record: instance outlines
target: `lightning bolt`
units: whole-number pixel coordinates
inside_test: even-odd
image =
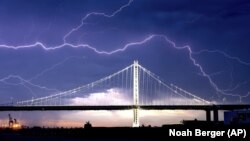
[[[44,86],[42,86],[32,83],[29,81],[25,79],[20,76],[16,75],[10,75],[8,76],[1,79],[0,78],[0,82],[1,82],[7,85],[11,85],[16,86],[21,85],[28,89],[30,92],[34,94],[34,93],[27,85],[41,89],[48,91],[50,91],[59,92],[59,91],[55,89],[51,89]],[[20,82],[11,82],[9,81],[13,79],[15,79],[19,81]]]
[[[100,50],[88,44],[80,44],[74,45],[76,44],[67,43],[66,40],[70,35],[81,28],[86,24],[86,20],[91,16],[100,16],[108,18],[112,18],[113,17],[117,14],[121,12],[124,8],[128,7],[134,1],[132,0],[128,0],[130,1],[126,4],[120,7],[120,8],[109,15],[104,13],[92,12],[87,14],[82,18],[81,23],[81,24],[77,26],[64,35],[63,40],[64,41],[62,44],[55,46],[47,46],[44,44],[40,42],[36,42],[33,44],[16,46],[4,45],[6,44],[0,45],[0,48],[12,49],[16,50],[21,49],[25,49],[39,47],[46,51],[50,51],[60,49],[65,47],[78,48],[86,48],[91,50],[98,54],[106,55],[110,55],[126,51],[129,48],[133,46],[139,46],[144,44],[156,38],[160,38],[167,42],[169,44],[174,48],[178,50],[187,50],[189,59],[195,67],[199,69],[200,72],[203,77],[207,78],[207,79],[212,87],[217,91],[217,93],[224,95],[229,96],[239,97],[241,102],[241,99],[246,97],[250,95],[250,92],[243,96],[236,94],[229,93],[219,88],[219,86],[214,82],[212,78],[204,69],[201,64],[199,64],[197,60],[194,57],[194,55],[198,55],[205,52],[210,53],[218,53],[222,55],[227,58],[234,60],[244,65],[250,65],[250,63],[244,61],[237,57],[235,57],[231,56],[226,53],[219,50],[203,50],[196,52],[193,51],[189,45],[181,46],[177,46],[175,42],[168,39],[167,36],[159,34],[153,34],[148,36],[142,40],[128,43],[121,47],[112,51],[108,51]],[[48,71],[52,70],[52,67],[51,69],[45,70],[31,79],[30,80],[36,79]],[[23,82],[24,82],[31,85],[30,82],[23,79],[17,78],[20,79],[22,83]]]
[[[198,54],[205,53],[215,53],[220,54],[229,59],[235,60],[236,61],[241,64],[249,66],[250,64],[249,62],[246,62],[237,57],[231,56],[228,54],[222,51],[218,50],[211,50],[203,49],[205,50],[201,50],[197,52],[193,52],[193,54],[200,55]]]
[[[212,76],[216,76],[221,74],[225,71],[219,71],[217,72],[211,73],[209,74],[212,78]],[[199,72],[198,75],[202,76],[201,72],[200,74]]]
[[[101,16],[107,18],[111,18],[118,14],[119,13],[125,8],[130,6],[130,4],[134,1],[132,0],[128,0],[130,1],[126,4],[120,7],[120,8],[109,15],[104,13],[95,12],[91,12],[87,14],[82,18],[81,23],[81,24],[77,26],[64,35],[63,40],[65,44],[66,42],[67,37],[68,37],[74,32],[78,30],[82,27],[88,23],[85,23],[85,22],[89,17],[94,16]]]
[[[83,59],[87,58],[83,56],[84,57],[76,56],[70,56],[57,63],[48,68],[44,69],[44,70],[37,74],[33,77],[28,80],[30,82],[36,79],[37,79],[46,73],[53,70],[54,69],[59,66],[64,64],[65,63],[69,60],[72,59]]]
[[[224,92],[229,91],[231,92],[234,91],[243,85],[244,85],[248,82],[246,81],[243,82],[236,85],[234,85],[236,86],[230,89],[226,89],[222,91],[226,91]]]
[[[242,102],[242,98],[245,98],[249,96],[250,94],[250,92],[247,93],[247,94],[239,97],[240,101],[240,104]]]
[[[7,85],[17,86],[20,85],[24,87],[34,95],[35,95],[35,92],[29,87],[34,87],[48,91],[59,92],[61,92],[60,91],[56,89],[46,88],[48,87],[38,85],[31,82],[32,81],[39,78],[40,77],[46,73],[53,70],[54,69],[59,66],[64,64],[66,62],[71,59],[85,59],[85,57],[75,56],[70,56],[57,63],[48,68],[44,69],[44,70],[37,74],[33,77],[27,80],[18,75],[10,75],[1,79],[0,78],[0,82],[1,82]],[[20,82],[11,82],[9,81],[13,79],[15,79],[19,81]],[[28,84],[29,86],[27,86]]]
[[[183,50],[183,49],[187,50],[190,61],[192,62],[194,66],[198,68],[200,72],[203,77],[207,78],[207,79],[212,87],[219,93],[223,95],[230,96],[239,97],[241,100],[242,96],[238,94],[236,94],[228,93],[221,89],[219,87],[212,79],[212,78],[204,69],[193,56],[193,55],[197,55],[199,53],[207,51],[206,52],[209,50],[205,50],[198,52],[193,52],[190,46],[189,45],[181,46],[177,46],[175,42],[171,40],[169,40],[167,36],[160,34],[153,34],[140,41],[134,42],[129,43],[125,45],[121,48],[111,51],[103,51],[93,47],[87,44],[81,44],[75,45],[67,43],[64,43],[58,46],[47,47],[41,43],[37,43],[30,45],[18,46],[14,46],[0,45],[0,48],[17,49],[23,49],[27,48],[40,47],[46,51],[56,50],[67,46],[69,47],[76,48],[87,48],[93,51],[98,54],[111,55],[117,53],[126,51],[129,48],[133,46],[137,46],[142,45],[156,38],[160,38],[162,39],[172,46],[174,48],[178,50]],[[239,58],[230,56],[224,53],[222,54],[227,56],[226,57],[231,59],[236,60],[243,64],[247,65],[248,63],[243,61],[240,59]],[[217,50],[216,53],[221,52]],[[246,94],[248,95],[243,97],[246,97],[250,94]],[[209,52],[212,53],[214,52]]]
[[[4,78],[0,79],[0,83],[1,82],[6,85],[9,85],[16,86],[20,85],[24,87],[33,95],[35,95],[35,94],[31,88],[29,87],[24,83],[22,83],[26,81],[26,80],[19,76],[14,75],[10,75]],[[15,83],[13,82],[8,82],[10,81],[7,81],[11,79],[17,79],[20,81]]]
[[[48,87],[38,85],[31,82],[32,81],[39,78],[40,77],[46,73],[53,70],[54,69],[59,66],[64,64],[66,62],[71,59],[85,59],[85,57],[74,56],[70,56],[61,61],[55,64],[50,67],[45,69],[39,73],[37,74],[33,77],[27,80],[18,75],[10,75],[1,79],[0,78],[0,82],[1,82],[7,85],[11,85],[16,86],[21,85],[28,89],[33,95],[34,93],[31,88],[26,85],[28,85],[41,89],[48,91],[60,92],[60,91],[56,89],[46,88]],[[20,82],[10,82],[11,79],[15,79],[19,81]]]
[[[15,49],[13,50],[23,49],[39,47],[46,51],[50,51],[60,49],[65,47],[78,48],[86,48],[91,50],[98,54],[111,55],[117,53],[122,52],[126,50],[130,47],[132,46],[141,45],[145,43],[158,36],[163,36],[161,35],[151,35],[142,40],[141,41],[133,42],[127,44],[121,48],[108,52],[109,51],[98,50],[98,49],[87,44],[81,44],[73,45],[75,44],[66,43],[60,44],[62,45],[48,47],[43,44],[44,43],[38,42],[37,42],[33,44],[28,45],[14,46],[4,45],[0,45],[0,48]]]
[[[218,50],[211,50],[203,49],[205,50],[196,51],[198,52],[194,52],[191,54],[198,55],[199,55],[203,53],[216,53],[224,56],[225,58],[233,60],[239,63],[240,64],[248,66],[250,66],[250,63],[245,61],[244,61],[238,57],[232,56],[228,54],[225,52]],[[242,98],[245,98],[249,96],[250,94],[250,92],[249,92],[246,94],[242,96],[243,95],[229,93],[227,92],[231,92],[237,89],[241,86],[247,83],[245,82],[237,84],[235,87],[234,87],[230,89],[226,89],[224,90],[220,89],[216,89],[216,91],[224,95],[232,96],[236,96],[239,97],[240,103],[242,102]],[[232,73],[231,73],[230,76],[232,80]],[[210,83],[211,85],[211,82]]]

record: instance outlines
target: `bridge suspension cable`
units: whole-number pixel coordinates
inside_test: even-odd
[[[158,103],[154,103],[155,105],[164,104],[172,104],[170,103],[171,101],[173,105],[174,104],[173,101],[174,101],[173,97],[185,100],[184,103],[175,103],[178,104],[200,104],[210,104],[210,102],[183,89],[173,84],[168,85],[163,81],[156,75],[150,71],[140,65],[139,66],[140,70],[143,70],[140,72],[144,73],[142,75],[142,82],[141,82],[143,87],[142,90],[145,90],[144,86],[145,85],[144,82],[146,78],[147,82],[150,77],[152,79],[150,84],[155,86],[148,86],[148,81],[147,84],[147,88],[155,89],[154,92],[154,94],[158,95],[158,100],[159,98],[163,98],[165,97],[169,99],[170,100],[165,100],[165,101],[161,99],[162,101],[157,104]],[[161,90],[165,88],[167,90],[163,91]],[[148,92],[153,91],[151,90],[146,90]],[[145,91],[143,92],[146,93]],[[147,102],[146,104],[148,104]],[[149,76],[146,76],[147,75]]]
[[[57,105],[121,105],[133,105],[133,77],[134,75],[133,68],[135,64],[132,64],[121,70],[91,83],[69,90],[61,92],[56,93],[45,97],[33,98],[28,100],[18,101],[12,104],[15,106],[24,106]],[[169,85],[161,80],[158,76],[142,66],[138,64],[138,74],[139,96],[140,96],[138,104],[141,105],[175,105],[204,104],[210,104],[210,102],[177,86],[173,84]]]
[[[17,105],[27,106],[44,105],[59,105],[66,104],[64,100],[61,99],[69,98],[73,98],[80,94],[89,93],[93,93],[103,91],[107,91],[108,89],[120,87],[129,88],[131,89],[132,85],[128,83],[129,76],[132,76],[132,74],[128,74],[128,73],[132,73],[131,69],[132,67],[132,65],[129,66],[117,72],[107,76],[103,78],[88,84],[69,90],[61,92],[47,96],[38,98],[33,98],[28,100],[20,101],[12,104]],[[113,86],[110,85],[113,84]],[[69,104],[71,103],[66,103]],[[104,87],[105,85],[105,89]]]

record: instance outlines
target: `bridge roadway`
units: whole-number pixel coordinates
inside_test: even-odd
[[[131,105],[107,105],[91,106],[93,105],[84,106],[78,105],[80,106],[45,106],[47,105],[41,106],[0,106],[0,111],[51,111],[70,110],[126,110],[133,109],[139,107],[140,109],[147,110],[206,110],[233,110],[246,109],[250,109],[250,104],[238,104],[236,105],[137,105],[139,106]]]
[[[127,110],[137,108],[139,108],[143,110],[202,110],[206,111],[206,117],[207,121],[211,121],[211,111],[215,112],[214,113],[214,121],[218,121],[218,111],[221,110],[233,110],[250,109],[250,104],[238,104],[236,105],[141,105],[137,106],[133,105],[116,105],[110,106],[112,105],[92,106],[0,106],[0,111],[53,111],[72,110]]]

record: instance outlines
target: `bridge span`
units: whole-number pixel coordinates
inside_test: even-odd
[[[140,108],[138,109],[145,110],[202,110],[206,112],[206,119],[207,121],[211,121],[211,111],[213,111],[214,121],[217,122],[219,118],[218,113],[219,110],[239,110],[250,109],[250,104],[237,104],[235,105],[117,105],[111,106],[107,105],[89,106],[32,106],[0,106],[0,111],[67,111],[80,110],[84,111],[91,110],[130,110]]]
[[[138,61],[134,61],[134,63],[118,71],[96,81],[73,88],[69,90],[61,91],[42,97],[32,97],[31,99],[23,100],[13,101],[0,105],[0,111],[51,111],[74,110],[133,110],[133,127],[139,127],[139,113],[140,109],[145,110],[201,110],[206,112],[206,117],[207,121],[211,121],[211,112],[213,112],[213,116],[214,121],[218,121],[218,110],[229,110],[250,109],[250,105],[244,105],[240,104],[236,105],[218,105],[190,92],[171,83],[167,83],[158,76],[153,73],[139,64]]]

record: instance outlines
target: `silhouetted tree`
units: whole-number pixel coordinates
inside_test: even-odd
[[[89,121],[85,123],[84,128],[87,129],[92,128],[92,126],[90,122]]]

